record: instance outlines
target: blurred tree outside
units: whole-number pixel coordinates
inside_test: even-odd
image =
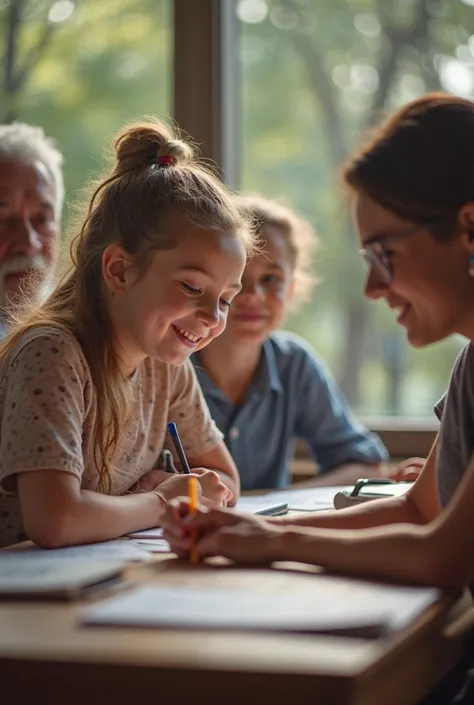
[[[266,0],[240,0],[235,4],[241,31],[243,187],[273,196],[284,195],[315,224],[324,245],[316,266],[324,282],[315,292],[312,302],[289,320],[287,327],[306,337],[329,362],[349,400],[359,412],[429,414],[431,405],[444,390],[453,361],[462,341],[454,338],[422,351],[410,351],[390,312],[382,305],[375,306],[363,301],[364,266],[357,260],[356,241],[343,192],[338,187],[339,168],[347,156],[384,112],[431,90],[444,90],[474,98],[474,0]]]
[[[70,208],[85,183],[102,171],[115,132],[128,121],[147,115],[169,116],[171,103],[172,67],[171,0],[0,0],[0,53],[3,75],[0,80],[0,122],[19,120],[42,126],[47,135],[54,138],[65,157],[65,178],[68,204],[65,213],[65,231],[69,220]]]

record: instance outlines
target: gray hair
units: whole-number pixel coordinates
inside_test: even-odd
[[[55,145],[54,141],[46,136],[42,128],[24,123],[16,122],[0,126],[0,157],[25,164],[31,164],[35,162],[41,162],[45,167],[50,178],[54,191],[54,208],[56,219],[60,220],[64,198],[64,185],[62,169],[63,156]]]

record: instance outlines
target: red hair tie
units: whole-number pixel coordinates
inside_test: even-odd
[[[157,158],[157,164],[160,166],[168,165],[173,165],[175,161],[173,156],[169,155],[162,155]]]

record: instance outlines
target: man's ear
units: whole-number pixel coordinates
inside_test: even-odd
[[[458,220],[461,231],[466,239],[466,244],[471,252],[474,250],[474,202],[465,203],[460,210],[458,216]]]
[[[108,246],[105,250],[102,256],[102,274],[105,284],[111,292],[116,294],[123,293],[135,279],[135,265],[133,257],[118,244],[115,243]]]

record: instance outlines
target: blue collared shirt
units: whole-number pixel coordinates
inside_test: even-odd
[[[375,463],[387,458],[386,450],[378,437],[357,421],[326,366],[302,338],[284,331],[277,331],[264,342],[259,366],[243,401],[236,407],[212,381],[200,363],[198,354],[193,356],[193,362],[213,418],[224,435],[225,441],[239,470],[243,490],[284,487],[289,481],[289,464],[293,454],[295,438],[302,438],[308,443],[322,473],[348,462]]]

